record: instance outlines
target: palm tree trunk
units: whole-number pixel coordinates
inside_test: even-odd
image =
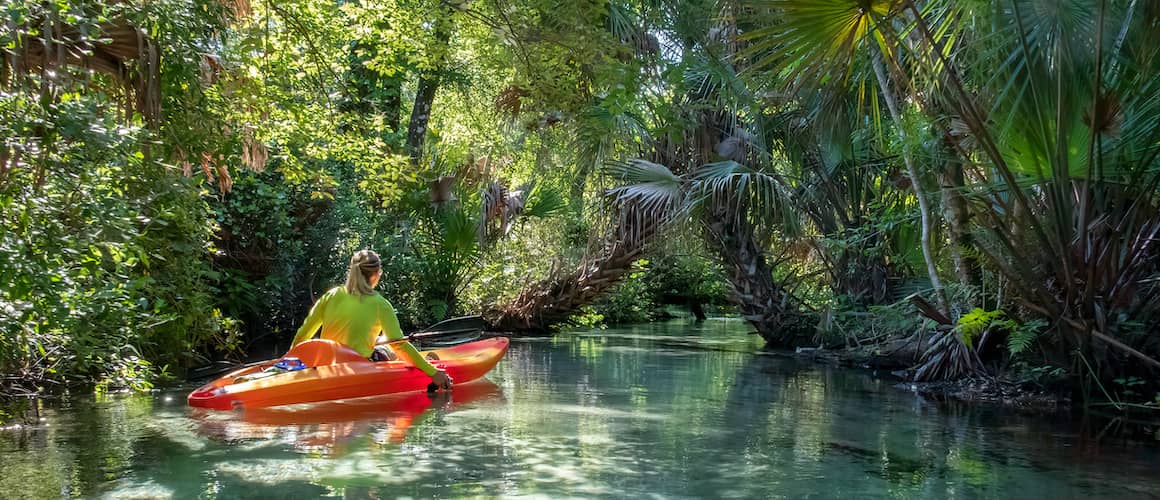
[[[707,234],[706,240],[710,247],[719,257],[726,270],[728,280],[743,317],[755,327],[759,335],[772,347],[789,347],[801,344],[809,339],[813,326],[806,316],[801,314],[798,303],[785,288],[774,282],[772,268],[766,259],[766,253],[755,241],[753,224],[736,214],[722,203],[714,203],[707,211],[702,220]]]
[[[545,280],[527,287],[513,300],[501,308],[485,314],[490,329],[500,331],[538,333],[546,332],[554,325],[565,321],[581,307],[590,303],[601,296],[622,280],[632,269],[633,263],[642,257],[646,248],[655,238],[662,222],[658,219],[638,218],[624,218],[625,225],[618,227],[602,255],[594,260],[586,260],[569,274],[562,276],[552,276]]]
[[[915,193],[918,200],[921,218],[921,244],[929,278],[940,307],[944,312],[949,311],[949,303],[944,289],[938,276],[931,245],[932,221],[929,204],[924,195],[921,182],[921,178],[912,160],[911,155],[904,149],[902,156]],[[889,86],[882,61],[878,57],[874,57],[873,62],[876,78],[892,118],[901,136],[903,135],[901,118],[894,95]]]

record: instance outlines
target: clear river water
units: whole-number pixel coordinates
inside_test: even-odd
[[[813,364],[759,352],[760,341],[738,320],[715,319],[699,324],[684,320],[563,335],[549,339],[518,339],[486,381],[458,386],[450,395],[414,394],[248,412],[205,412],[187,408],[184,398],[192,386],[146,394],[109,395],[39,403],[38,411],[7,419],[0,427],[0,498],[444,498],[453,497],[650,498],[1160,498],[1160,441],[1086,438],[1079,423],[1069,416],[1022,415],[996,407],[956,405],[931,401],[868,372]]]

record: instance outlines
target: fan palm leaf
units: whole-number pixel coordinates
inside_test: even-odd
[[[749,16],[766,21],[765,26],[748,32],[742,37],[751,43],[744,53],[755,59],[751,70],[771,70],[777,72],[783,81],[798,83],[825,83],[828,79],[846,80],[856,53],[873,32],[876,17],[884,17],[890,14],[899,2],[891,0],[765,0],[748,3]]]
[[[675,174],[665,166],[642,159],[631,159],[626,161],[612,162],[605,167],[605,174],[625,184],[608,191],[608,197],[617,205],[634,204],[659,217],[665,216],[684,204],[685,196],[684,188],[686,183],[682,177]]]
[[[769,226],[775,226],[784,233],[791,235],[797,234],[800,230],[800,217],[797,211],[790,191],[783,180],[773,172],[757,170],[733,161],[724,161],[707,164],[698,169],[695,176],[690,201],[694,206],[709,201],[731,206],[729,212],[739,218],[751,218]]]

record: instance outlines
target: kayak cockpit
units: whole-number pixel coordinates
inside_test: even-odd
[[[308,367],[314,367],[360,361],[368,361],[368,359],[352,349],[330,340],[316,339],[310,339],[295,346],[284,356],[297,358]]]

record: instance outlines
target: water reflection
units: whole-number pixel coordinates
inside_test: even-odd
[[[458,386],[448,399],[415,394],[234,413],[213,413],[186,409],[181,393],[123,397],[45,407],[29,426],[0,431],[0,497],[104,496],[119,498],[417,497],[510,496],[568,497],[929,498],[1045,497],[1150,498],[1158,491],[1154,468],[1160,456],[1155,444],[1117,441],[1093,444],[1080,439],[1076,422],[1015,414],[985,407],[954,406],[928,401],[865,373],[822,367],[757,352],[758,342],[740,322],[674,323],[516,342],[486,383]]]
[[[265,408],[257,408],[236,412],[224,412],[194,408],[190,410],[190,418],[197,423],[197,430],[200,435],[229,444],[251,441],[271,440],[291,444],[297,451],[338,457],[347,451],[346,443],[353,438],[367,437],[376,445],[399,444],[403,442],[409,429],[435,412],[453,411],[469,403],[488,399],[494,404],[502,401],[502,392],[496,384],[484,378],[468,384],[459,385],[451,392],[393,394],[348,400]]]

